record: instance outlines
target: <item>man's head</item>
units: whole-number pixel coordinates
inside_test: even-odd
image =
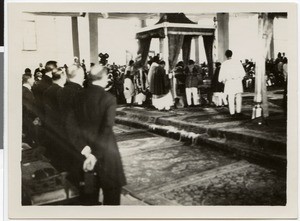
[[[280,52],[278,52],[277,57],[278,58],[282,58],[282,56]]]
[[[232,52],[231,50],[226,50],[225,55],[227,59],[231,58],[233,53]]]
[[[158,56],[154,56],[152,59],[152,62],[159,63],[159,57]]]
[[[25,73],[24,75],[23,73],[22,80],[22,84],[27,84],[31,86],[29,87],[32,87],[34,83],[34,80],[31,74],[29,74]]]
[[[54,68],[56,69],[52,70],[52,78],[53,82],[54,82],[60,85],[64,85],[66,81],[66,74],[64,69],[60,68]]]
[[[92,67],[90,72],[89,77],[92,82],[93,83],[102,86],[104,89],[107,86],[108,82],[108,68],[102,65],[96,64],[98,65],[96,65]]]
[[[165,60],[164,62],[163,60],[159,62],[159,65],[164,68],[165,66]]]
[[[188,62],[188,66],[194,66],[195,62],[193,60],[189,60]]]
[[[31,69],[27,68],[26,68],[24,72],[26,74],[30,74],[31,76]]]
[[[78,63],[79,61],[78,57],[75,56],[74,59],[74,63]]]
[[[71,65],[69,68],[68,66],[67,77],[71,82],[79,83],[78,84],[82,85],[82,84],[84,81],[84,72],[83,68],[78,65]]]
[[[288,63],[288,59],[285,57],[284,56],[283,63],[286,64]]]
[[[39,63],[39,67],[42,68],[43,66],[43,64],[41,63]]]
[[[58,62],[54,61],[51,60],[47,62],[45,66],[45,67],[46,72],[49,72],[55,69],[56,67],[57,69],[57,63]]]
[[[216,62],[215,65],[216,69],[217,68],[221,66],[221,63],[220,62]]]
[[[134,61],[132,60],[129,61],[129,66],[132,66],[134,63]]]
[[[43,75],[41,71],[40,73],[39,71],[35,73],[34,76],[34,80],[36,81],[40,81],[41,80]]]
[[[176,67],[184,67],[184,62],[183,61],[179,61],[176,65]]]

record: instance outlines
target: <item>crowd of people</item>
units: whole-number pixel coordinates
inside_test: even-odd
[[[284,86],[287,80],[287,68],[288,60],[284,53],[281,53],[279,52],[276,59],[268,59],[266,62],[266,74],[268,78],[267,83],[268,86]]]
[[[208,76],[208,72],[207,65],[204,63],[200,65],[195,64],[194,60],[189,60],[185,66],[183,61],[178,62],[172,73],[166,73],[165,66],[166,64],[164,60],[160,59],[159,55],[150,58],[146,66],[141,67],[137,67],[136,62],[131,60],[125,70],[123,87],[125,100],[128,106],[137,105],[142,105],[146,107],[151,107],[161,111],[168,111],[172,108],[176,108],[178,104],[178,97],[183,98],[184,106],[188,107],[195,106],[199,106],[201,103],[200,91],[199,87]],[[121,95],[118,100],[122,100]],[[117,84],[120,86],[123,84]]]
[[[32,76],[31,69],[26,69],[22,79],[23,83],[23,126],[22,130],[23,142],[34,148],[41,146],[46,147],[46,155],[59,170],[67,170],[69,173],[69,178],[80,190],[82,187],[81,198],[81,202],[86,205],[99,205],[99,188],[102,189],[104,198],[102,203],[105,205],[120,205],[121,188],[126,184],[126,180],[122,164],[122,161],[112,129],[114,122],[116,107],[117,103],[115,97],[105,91],[109,86],[109,70],[106,66],[106,60],[101,60],[102,64],[96,64],[92,66],[90,72],[86,73],[82,64],[79,64],[78,59],[74,59],[74,64],[62,67],[58,67],[56,61],[48,61],[44,68],[40,65]],[[84,188],[82,184],[87,184],[92,183],[94,188]]]
[[[265,64],[266,70],[266,85],[269,87],[284,87],[287,80],[287,66],[288,60],[284,53],[279,52],[276,59],[267,59]],[[255,86],[255,62],[254,62],[250,60],[246,59],[243,65],[246,72],[246,75],[243,80],[243,86],[245,91],[253,91]]]

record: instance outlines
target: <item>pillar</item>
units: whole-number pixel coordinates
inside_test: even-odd
[[[272,35],[271,43],[270,43],[269,58],[271,59],[275,59],[274,52],[274,38]]]
[[[164,29],[165,38],[163,40],[163,60],[164,60],[166,65],[165,66],[166,73],[170,76],[169,77],[171,84],[171,92],[173,100],[174,103],[174,99],[177,97],[176,92],[176,78],[174,77],[174,73],[168,73],[170,72],[169,61],[169,41],[167,29],[167,26],[165,26]]]
[[[74,57],[78,57],[79,62],[80,60],[80,55],[79,44],[79,40],[78,23],[78,19],[77,17],[73,17],[71,18],[72,24],[72,32],[73,48],[73,55]]]
[[[276,58],[274,56],[274,27],[273,29],[274,25],[273,27],[274,18],[269,18],[268,21],[270,24],[272,26],[270,31],[272,32],[272,35],[269,49],[268,56],[269,59],[274,58],[272,59]]]
[[[199,36],[195,36],[197,37],[194,37],[195,45],[195,62],[198,66],[200,63],[200,57],[199,42]]]
[[[89,24],[89,35],[90,45],[90,62],[93,63],[98,64],[98,18],[97,13],[90,13],[88,14]]]
[[[268,18],[268,13],[261,13],[258,17],[258,31],[257,46],[256,69],[255,93],[254,101],[255,105],[253,109],[252,119],[263,117],[268,117],[269,115],[267,96],[266,79],[266,75],[265,64],[269,49],[270,49],[271,41],[273,33],[273,23]]]
[[[165,38],[163,38],[163,58],[166,64],[165,69],[167,74],[168,72],[169,74],[169,58],[168,60],[169,54],[169,41],[167,31],[167,27],[164,27]]]
[[[217,18],[218,26],[217,24],[218,36],[218,60],[219,62],[223,62],[225,59],[225,52],[228,48],[229,50],[229,14],[227,13],[217,13]]]

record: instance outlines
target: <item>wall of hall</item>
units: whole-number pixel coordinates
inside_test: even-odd
[[[14,30],[9,38],[9,46],[13,45],[14,52],[19,63],[12,70],[22,74],[25,68],[28,67],[34,70],[40,62],[44,63],[49,60],[57,60],[60,65],[73,63],[72,29],[70,17],[35,16],[23,13],[18,17],[17,15],[10,28]],[[136,19],[123,20],[117,19],[113,20],[107,19],[98,19],[99,41],[99,52],[105,52],[110,54],[109,62],[124,65],[129,58],[135,58],[137,49],[137,43],[135,38],[135,33],[140,27],[140,22]],[[230,47],[233,50],[236,57],[241,60],[250,59],[254,59],[256,50],[255,50],[257,27],[257,15],[247,17],[243,16],[230,15],[229,29]],[[278,52],[287,52],[287,25],[287,19],[274,19],[274,53],[276,57]],[[89,40],[88,17],[78,17],[80,54],[81,59],[85,59],[88,67],[89,63]],[[206,56],[204,50],[202,37],[199,39],[200,55],[200,62],[206,62]],[[150,50],[159,53],[159,43],[158,39],[153,39]],[[212,18],[205,18],[198,22],[202,25],[206,24],[212,26],[213,22]],[[195,59],[195,50],[193,41],[191,49],[191,59]],[[25,50],[28,45],[35,48],[34,50]],[[34,25],[28,26],[23,24],[34,21]],[[151,25],[154,21],[149,20],[146,25]]]
[[[12,29],[8,36],[9,48],[10,52],[14,53],[14,57],[16,57],[15,65],[11,66],[11,71],[23,74],[26,67],[30,68],[33,72],[35,68],[37,68],[39,63],[45,64],[46,61],[51,60],[56,60],[60,66],[71,63],[73,59],[72,33],[71,26],[71,19],[67,17],[32,16],[33,15],[23,14],[18,17],[23,19],[12,21],[9,28]],[[32,23],[29,27],[26,23]]]

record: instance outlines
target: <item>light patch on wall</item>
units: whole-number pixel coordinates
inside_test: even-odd
[[[35,51],[37,50],[37,46],[36,29],[36,24],[34,20],[30,21],[24,21],[23,24],[23,51]]]

